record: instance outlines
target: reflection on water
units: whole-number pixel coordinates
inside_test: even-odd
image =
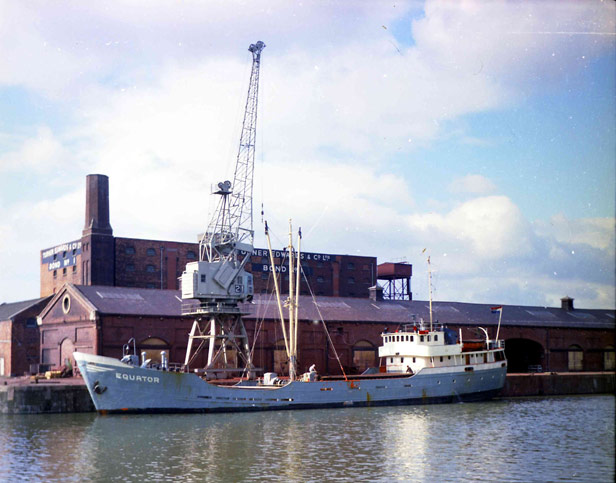
[[[248,413],[242,414],[99,416],[92,414],[56,415],[0,416],[0,479],[13,481],[21,479],[76,481],[161,481],[234,481],[243,480],[282,481],[457,481],[461,480],[512,481],[614,481],[614,396],[575,397],[493,401],[486,403],[404,407]]]

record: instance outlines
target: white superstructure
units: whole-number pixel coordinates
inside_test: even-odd
[[[468,366],[485,363],[492,363],[505,360],[504,351],[504,345],[502,341],[493,341],[486,337],[485,341],[470,341],[463,343],[455,332],[442,326],[436,326],[431,330],[425,329],[422,324],[418,325],[409,324],[394,332],[385,332],[381,335],[384,343],[379,349],[379,356],[385,360],[385,364],[380,366],[388,373],[416,373],[425,368],[440,368],[460,366]]]

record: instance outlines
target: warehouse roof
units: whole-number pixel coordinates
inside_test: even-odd
[[[0,320],[8,320],[13,318],[18,315],[22,312],[51,297],[44,297],[41,298],[17,302],[11,303],[4,303],[0,304]]]
[[[318,320],[322,318],[329,322],[345,322],[399,324],[423,321],[429,322],[429,303],[425,301],[393,301],[385,300],[375,301],[366,298],[318,297],[300,296],[298,317],[302,320]],[[179,291],[100,286],[74,286],[100,313],[120,315],[163,316],[180,316],[183,302]],[[508,326],[592,328],[613,330],[616,326],[614,310],[600,309],[580,309],[568,310],[548,307],[504,305],[502,315],[502,324]],[[491,305],[456,302],[433,302],[433,319],[444,324],[459,325],[497,325],[499,315],[491,313]],[[252,302],[241,305],[250,318],[278,319],[277,303],[272,295],[260,295],[256,294]]]

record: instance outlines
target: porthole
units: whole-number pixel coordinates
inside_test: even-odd
[[[69,313],[70,309],[70,297],[67,295],[65,295],[62,301],[62,308],[64,313],[67,314]]]

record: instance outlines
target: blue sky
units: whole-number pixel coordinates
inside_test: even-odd
[[[0,301],[22,300],[39,296],[39,250],[80,237],[83,226],[86,174],[97,172],[110,176],[112,226],[117,236],[191,241],[207,224],[209,186],[228,176],[235,158],[251,60],[247,45],[264,40],[254,201],[264,207],[271,226],[283,241],[287,218],[302,226],[308,251],[375,255],[380,262],[405,260],[414,264],[413,290],[416,299],[427,298],[424,247],[434,266],[436,299],[486,303],[558,306],[560,297],[573,296],[577,307],[615,308],[614,272],[616,111],[615,10],[613,1],[547,1],[307,2],[143,2],[137,0],[84,5],[74,1],[0,2],[0,264]],[[264,244],[257,215],[257,246]]]

